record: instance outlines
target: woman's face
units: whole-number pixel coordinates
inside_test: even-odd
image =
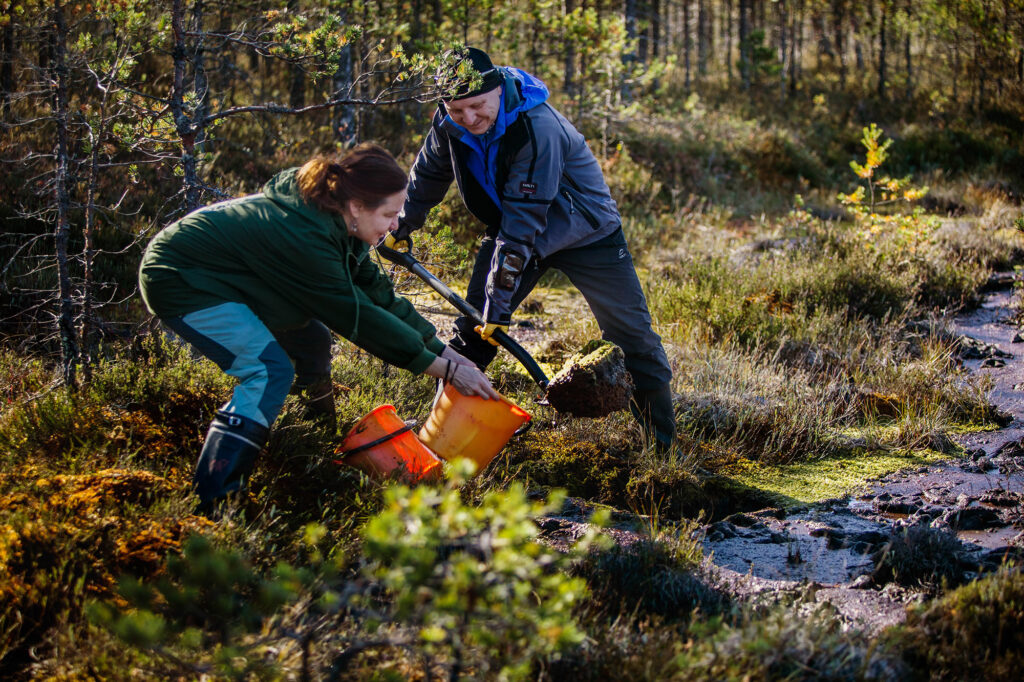
[[[389,231],[396,229],[398,225],[398,215],[402,211],[407,193],[405,189],[386,198],[384,202],[375,208],[370,208],[358,200],[350,200],[348,206],[349,215],[344,217],[353,236],[370,245],[377,245]]]

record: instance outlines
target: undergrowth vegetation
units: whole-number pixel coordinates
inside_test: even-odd
[[[90,381],[75,392],[58,387],[52,365],[5,346],[0,356],[0,676],[68,678],[88,668],[96,676],[371,679],[431,677],[498,679],[903,679],[930,669],[934,679],[1011,678],[1020,665],[1021,574],[1010,568],[952,590],[964,573],[948,566],[949,537],[921,529],[890,537],[874,578],[936,594],[882,643],[842,626],[840,618],[809,601],[762,606],[736,602],[711,586],[700,544],[699,524],[740,512],[802,501],[769,484],[767,471],[797,481],[831,471],[847,493],[865,474],[838,475],[854,461],[891,468],[959,450],[948,437],[952,429],[989,428],[1001,417],[986,398],[986,385],[964,372],[950,316],[977,303],[990,273],[1021,261],[1019,192],[987,182],[982,172],[1006,174],[1020,155],[1012,150],[987,162],[983,133],[892,125],[892,144],[880,132],[820,111],[785,123],[691,99],[681,111],[649,111],[628,122],[603,162],[672,368],[679,439],[667,455],[647,448],[628,413],[592,420],[568,418],[535,401],[540,391],[519,366],[503,355],[489,369],[497,389],[532,413],[534,425],[475,479],[456,471],[447,486],[410,488],[371,480],[338,462],[340,437],[378,404],[393,403],[402,419],[425,420],[434,395],[434,382],[397,370],[340,341],[332,371],[339,415],[336,434],[305,421],[298,401],[290,397],[246,492],[217,525],[192,514],[191,472],[211,416],[232,385],[216,367],[160,334],[104,346]],[[513,333],[545,366],[555,368],[599,331],[565,279],[551,273],[518,314]],[[465,285],[474,226],[451,196],[415,243],[418,258],[457,289]],[[586,534],[576,551],[554,550],[542,529],[563,512],[567,494],[589,510],[578,524],[617,537],[603,505],[649,526],[609,546]],[[390,267],[397,285],[448,334],[449,310],[414,279]],[[959,176],[946,176],[953,151],[967,139]]]

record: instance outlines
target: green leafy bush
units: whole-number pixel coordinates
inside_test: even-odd
[[[532,519],[561,508],[563,495],[555,493],[547,503],[528,502],[524,487],[514,483],[507,491],[486,493],[478,507],[466,507],[454,485],[444,489],[395,487],[388,491],[384,510],[367,524],[364,533],[366,558],[371,562],[371,574],[380,579],[392,597],[395,619],[416,629],[420,646],[445,660],[453,680],[469,668],[477,678],[524,679],[529,673],[532,658],[578,644],[585,637],[573,617],[573,608],[586,594],[585,582],[560,571],[567,558],[537,543],[538,528]]]

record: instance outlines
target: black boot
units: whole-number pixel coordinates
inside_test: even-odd
[[[321,424],[332,432],[336,429],[337,425],[336,407],[334,399],[334,389],[332,380],[329,376],[305,386],[297,387],[301,392],[301,401],[304,406],[303,418]]]
[[[253,467],[257,456],[265,443],[270,429],[249,418],[218,411],[212,421],[197,464],[194,479],[194,488],[200,499],[199,512],[208,515],[214,511],[216,503],[230,494],[242,490]]]
[[[672,393],[668,383],[659,388],[650,391],[636,390],[630,403],[630,411],[640,424],[648,441],[652,443],[659,452],[665,452],[670,449],[676,438],[676,430],[675,417],[672,401]]]

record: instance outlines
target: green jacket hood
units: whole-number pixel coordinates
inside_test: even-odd
[[[299,168],[295,167],[278,173],[265,183],[261,192],[269,199],[287,210],[296,212],[314,223],[333,222],[344,231],[345,226],[343,219],[339,216],[323,211],[308,203],[302,196],[298,186],[297,175]]]

